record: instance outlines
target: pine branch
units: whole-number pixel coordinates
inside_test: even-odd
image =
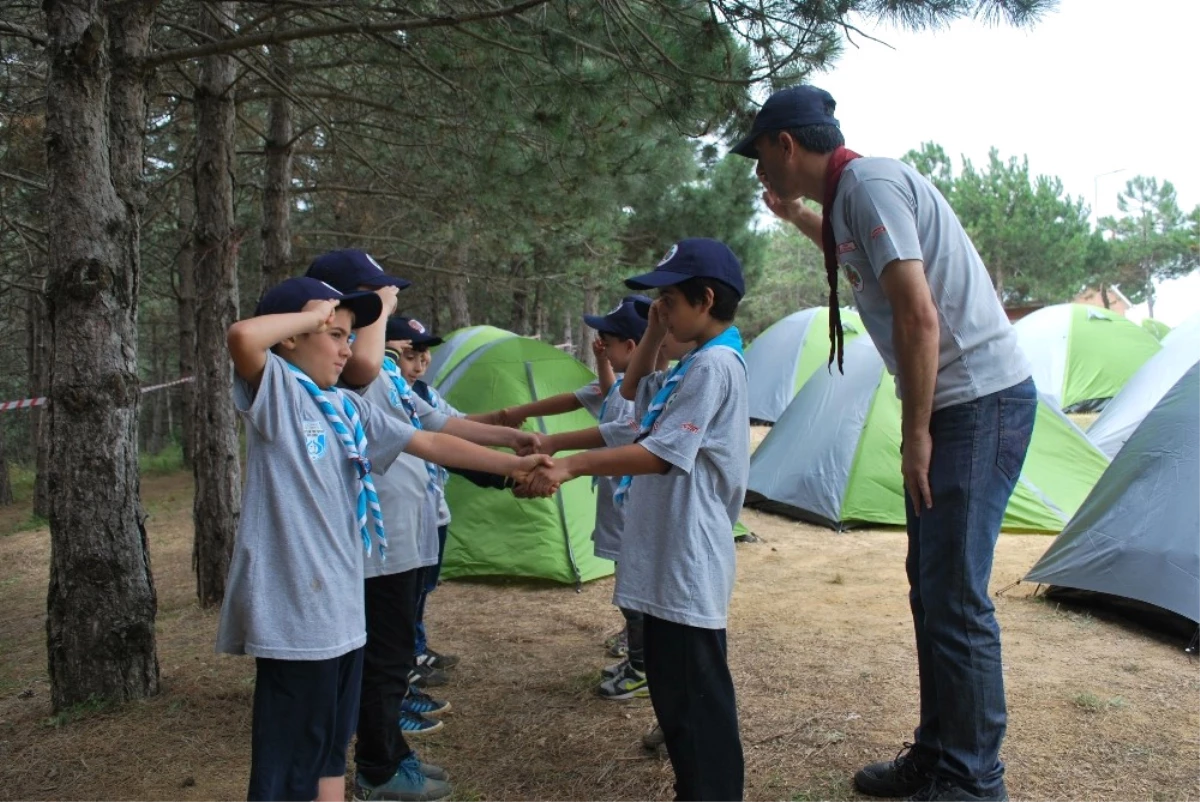
[[[161,52],[146,59],[143,65],[147,68],[153,68],[163,64],[228,53],[243,49],[307,39],[345,35],[382,33],[457,26],[462,24],[518,15],[530,9],[546,4],[550,0],[524,0],[513,5],[487,11],[453,16],[425,17],[370,23],[353,23],[267,31],[259,34],[230,38],[195,46]]]

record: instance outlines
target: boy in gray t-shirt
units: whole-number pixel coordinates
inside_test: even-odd
[[[615,495],[625,514],[614,602],[644,614],[646,675],[653,705],[675,773],[677,799],[742,799],[744,767],[733,685],[726,659],[726,624],[735,573],[733,528],[743,502],[748,475],[749,435],[746,374],[740,335],[732,323],[744,288],[740,263],[724,243],[700,238],[677,242],[653,272],[626,280],[633,289],[659,288],[660,296],[650,308],[648,328],[622,380],[620,392],[629,401],[638,397],[642,380],[651,372],[666,334],[698,344],[672,368],[650,402],[634,444],[583,452],[558,460],[553,468],[536,471],[530,489],[542,494],[580,475],[623,475]]]
[[[295,278],[278,285],[263,295],[254,317],[232,324],[227,337],[237,377],[234,400],[247,425],[247,480],[218,632],[217,651],[256,657],[256,672],[249,799],[305,799],[341,797],[346,765],[346,750],[357,713],[365,631],[362,587],[363,559],[386,547],[386,534],[373,479],[371,457],[379,461],[376,471],[384,471],[402,450],[455,465],[523,475],[538,462],[489,451],[451,437],[422,433],[335,386],[348,358],[355,325],[372,323],[381,313],[386,291],[344,294],[313,278]]]
[[[561,451],[620,446],[633,443],[638,431],[638,424],[633,415],[633,404],[620,394],[620,381],[646,329],[646,312],[652,299],[639,295],[632,295],[625,298],[605,316],[584,315],[585,323],[598,332],[598,362],[614,374],[614,381],[596,411],[598,427],[543,436],[541,450],[549,456]],[[598,692],[603,699],[617,700],[649,696],[649,690],[645,676],[643,615],[639,610],[621,607],[625,621],[624,638],[625,659],[603,669]],[[593,477],[593,488],[596,493],[596,519],[592,535],[595,556],[614,561],[619,574],[620,543],[624,522],[623,510],[614,501],[618,480],[607,476]]]

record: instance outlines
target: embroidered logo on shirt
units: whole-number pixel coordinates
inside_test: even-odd
[[[689,432],[694,434],[699,432],[700,428],[694,424],[690,423],[684,423],[681,428]]]
[[[874,228],[870,233],[870,237],[874,239],[883,234],[887,232],[886,226],[880,225]]]
[[[864,286],[864,281],[860,272],[854,265],[846,264],[842,266],[847,279],[850,283],[856,292],[861,292]]]
[[[855,251],[857,249],[856,244],[852,241],[849,241],[838,244],[837,248],[837,252],[839,255]]]
[[[325,429],[324,425],[316,421],[305,419],[302,423],[307,453],[312,461],[318,460],[326,454],[327,446]]]
[[[393,407],[397,407],[401,406],[401,397],[399,392],[393,384],[388,391],[388,398],[389,402]]]

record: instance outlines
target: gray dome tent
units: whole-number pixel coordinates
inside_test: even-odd
[[[1200,624],[1200,499],[1197,494],[1200,481],[1200,365],[1193,365],[1141,422],[1067,526],[1028,574],[1024,580],[1118,597],[1155,606]]]

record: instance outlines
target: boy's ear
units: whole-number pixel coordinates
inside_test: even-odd
[[[294,351],[297,345],[297,338],[293,335],[292,337],[288,337],[280,341],[277,345],[282,348],[288,351]]]
[[[706,313],[710,312],[715,304],[715,295],[714,290],[710,287],[705,287],[705,293],[704,300],[701,305],[701,312]]]

